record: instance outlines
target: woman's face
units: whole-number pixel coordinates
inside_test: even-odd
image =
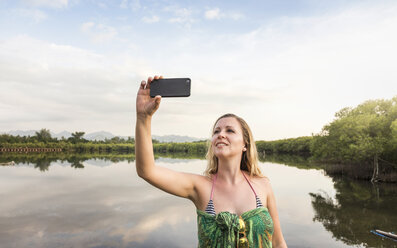
[[[233,117],[226,117],[221,119],[217,122],[213,131],[212,141],[211,139],[212,146],[215,156],[219,158],[222,157],[226,157],[241,156],[245,145],[243,138],[243,132],[240,123]]]

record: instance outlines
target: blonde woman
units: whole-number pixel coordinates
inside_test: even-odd
[[[207,155],[208,167],[203,175],[178,172],[162,167],[155,166],[151,134],[151,120],[153,115],[159,107],[161,100],[160,96],[150,98],[150,85],[153,79],[163,78],[156,76],[153,78],[149,77],[147,81],[142,81],[137,95],[136,106],[137,115],[135,139],[135,161],[138,175],[152,185],[168,193],[191,200],[197,209],[198,239],[199,247],[287,247],[281,231],[274,195],[268,179],[263,176],[258,166],[257,152],[250,128],[242,118],[232,114],[223,115],[215,122]]]

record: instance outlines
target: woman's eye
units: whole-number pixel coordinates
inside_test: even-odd
[[[220,131],[217,130],[213,132],[215,133],[214,134],[218,133]]]
[[[234,130],[228,129],[228,132],[234,132]]]

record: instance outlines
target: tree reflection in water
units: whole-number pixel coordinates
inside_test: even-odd
[[[49,161],[45,159],[40,159],[36,160],[36,161],[34,165],[34,168],[38,168],[40,171],[45,172],[43,171],[48,171],[49,168],[51,164],[51,161]]]
[[[43,172],[49,171],[51,166],[54,162],[69,163],[72,168],[79,169],[83,169],[85,164],[82,164],[88,160],[110,161],[114,163],[122,161],[134,162],[135,158],[133,154],[119,154],[105,153],[101,154],[83,153],[28,153],[20,154],[16,153],[2,154],[0,152],[0,163],[5,163],[11,161],[15,161],[16,164],[24,164],[33,165],[37,169]]]
[[[371,185],[371,183],[340,178],[334,178],[334,185],[336,192],[335,199],[323,193],[310,193],[312,200],[312,204],[315,214],[313,221],[321,222],[326,229],[331,232],[336,239],[340,240],[349,245],[361,245],[367,247],[397,247],[397,242],[379,237],[370,233],[370,230],[378,229],[390,232],[397,232],[397,215],[396,211],[397,201],[397,186],[390,184]]]

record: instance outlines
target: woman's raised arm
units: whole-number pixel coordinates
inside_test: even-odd
[[[153,80],[163,78],[156,76],[152,79],[150,76],[147,81],[148,82],[142,81],[137,95],[136,106],[136,110],[137,114],[135,136],[135,159],[136,169],[139,176],[154,186],[167,192],[178,196],[188,198],[194,200],[196,196],[195,189],[195,181],[201,176],[193,174],[178,172],[162,167],[156,166],[154,162],[154,158],[151,131],[151,124],[152,116],[160,106],[161,96],[157,96],[154,98],[150,98],[150,85]]]

